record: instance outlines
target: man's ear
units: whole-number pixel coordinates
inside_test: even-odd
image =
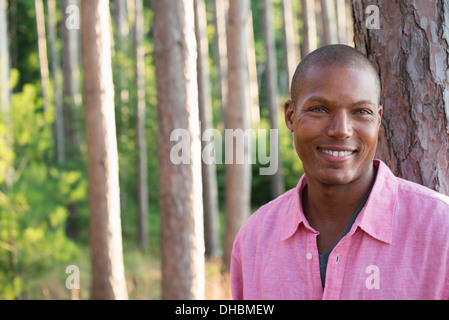
[[[284,105],[284,112],[285,122],[288,129],[292,132],[294,131],[293,128],[294,130],[293,120],[295,112],[295,106],[294,102],[290,99],[286,101]]]
[[[382,105],[379,105],[378,113],[379,115],[379,120],[378,129],[380,129],[380,126],[382,121],[383,109]]]

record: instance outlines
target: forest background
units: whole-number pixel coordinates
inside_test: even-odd
[[[289,80],[300,58],[318,47],[332,43],[357,44],[379,67],[384,90],[383,101],[406,94],[398,103],[404,116],[386,113],[382,131],[380,153],[395,173],[443,192],[448,192],[447,149],[447,132],[436,128],[447,128],[444,98],[447,88],[425,95],[431,86],[413,86],[414,76],[440,87],[447,87],[447,81],[435,75],[435,63],[442,70],[447,70],[447,19],[435,14],[436,28],[418,17],[449,9],[444,3],[406,1],[402,4],[382,2],[365,11],[371,4],[366,1],[324,0],[264,0],[256,1],[194,0],[196,16],[187,16],[185,8],[193,8],[191,1],[135,0],[93,1],[92,9],[107,8],[102,13],[103,32],[110,37],[111,68],[114,94],[113,110],[118,159],[119,197],[117,201],[125,278],[124,295],[100,295],[93,278],[107,269],[94,271],[93,256],[107,248],[92,248],[92,218],[95,214],[89,207],[89,190],[95,189],[88,177],[88,133],[92,123],[88,121],[85,102],[87,74],[94,69],[87,68],[82,45],[83,19],[80,0],[0,0],[0,68],[2,93],[0,123],[0,299],[61,299],[120,298],[139,299],[186,298],[231,299],[229,283],[229,245],[242,221],[259,207],[296,185],[303,171],[282,117],[283,103],[289,96]],[[242,208],[235,218],[225,208],[233,205],[227,197],[226,187],[232,184],[226,163],[217,163],[213,167],[214,180],[203,181],[204,233],[200,242],[205,244],[205,269],[199,271],[205,278],[205,294],[170,295],[174,287],[163,280],[164,267],[167,278],[192,286],[192,275],[174,274],[160,261],[165,254],[195,260],[192,247],[182,242],[169,244],[180,248],[179,256],[163,246],[161,215],[172,215],[159,191],[165,180],[189,185],[173,171],[161,171],[161,134],[159,126],[175,110],[158,105],[157,65],[162,70],[163,59],[158,54],[172,34],[181,31],[166,26],[166,33],[160,41],[162,22],[156,23],[155,14],[165,17],[169,11],[196,21],[197,58],[206,61],[207,68],[197,69],[200,97],[204,97],[209,115],[201,121],[222,132],[230,125],[226,103],[234,92],[227,92],[227,63],[232,64],[232,57],[226,47],[227,20],[228,4],[230,12],[248,12],[243,31],[247,42],[240,59],[245,61],[244,103],[239,106],[250,118],[246,128],[261,129],[279,128],[279,175],[259,175],[259,169],[265,166],[258,162],[250,166],[250,189],[235,189],[250,199],[248,210]],[[387,32],[411,41],[397,41],[403,50],[384,50],[400,68],[396,73],[407,78],[395,93],[388,74],[389,64],[382,60],[382,45],[386,46],[389,38],[372,34],[383,25]],[[436,97],[432,110],[438,110],[439,125],[429,134],[420,117],[432,118],[422,109],[429,97]],[[412,64],[425,62],[426,77],[413,72]],[[402,25],[397,31],[388,22],[395,12]],[[175,223],[175,229],[166,229],[170,234],[188,232]],[[421,98],[425,101],[417,111],[411,106]],[[175,73],[181,66],[173,64],[164,66]],[[430,52],[420,54],[420,40]],[[440,39],[438,49],[426,40]],[[437,156],[424,159],[420,154]],[[411,27],[419,25],[422,30],[417,31]],[[445,61],[444,67],[434,62]]]

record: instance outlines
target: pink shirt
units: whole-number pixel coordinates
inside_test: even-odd
[[[374,164],[378,169],[376,180],[364,209],[360,212],[349,233],[340,240],[329,256],[324,292],[321,284],[318,252],[316,238],[319,233],[310,226],[302,211],[301,192],[307,182],[304,175],[296,187],[257,210],[241,228],[235,240],[231,264],[231,284],[234,299],[449,299],[449,197],[443,195],[422,186],[396,177],[383,162],[374,159]]]

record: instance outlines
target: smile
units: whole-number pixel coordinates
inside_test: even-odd
[[[352,150],[344,151],[330,150],[326,149],[318,148],[318,150],[325,154],[335,157],[343,157],[348,156],[356,152],[357,151]]]

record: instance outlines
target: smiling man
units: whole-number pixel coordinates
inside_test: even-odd
[[[365,56],[352,47],[341,45],[332,45],[318,49],[307,56],[299,65],[292,80],[291,97],[285,104],[285,123],[293,134],[296,151],[303,165],[304,173],[296,187],[257,210],[242,227],[235,240],[231,263],[231,279],[233,298],[238,299],[449,299],[449,198],[425,187],[396,177],[382,161],[374,159],[383,109],[380,103],[380,81],[375,68]]]

